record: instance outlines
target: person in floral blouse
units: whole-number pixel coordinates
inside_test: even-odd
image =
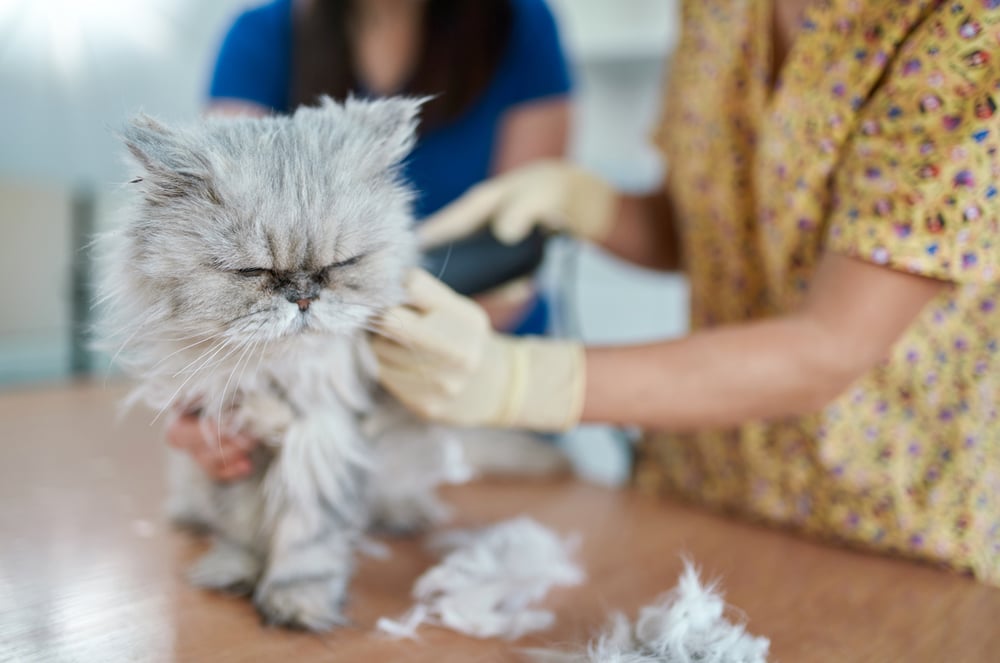
[[[573,341],[508,337],[491,331],[477,308],[420,271],[409,281],[411,302],[387,315],[375,343],[382,383],[414,411],[437,421],[562,431],[582,421],[642,426],[645,430],[633,479],[642,491],[686,498],[699,504],[861,547],[940,563],[1000,585],[1000,205],[998,198],[1000,127],[1000,0],[936,1],[926,0],[694,0],[683,3],[683,34],[670,71],[665,110],[656,138],[669,169],[662,191],[642,198],[617,193],[599,179],[563,161],[537,164],[482,184],[423,226],[426,244],[443,243],[489,223],[500,238],[514,241],[536,224],[575,234],[641,266],[683,270],[690,281],[692,331],[685,338],[623,347],[584,347]]]

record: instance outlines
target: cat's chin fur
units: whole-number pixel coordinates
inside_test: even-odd
[[[412,531],[437,522],[447,513],[427,483],[400,481],[405,466],[389,477],[378,453],[399,453],[401,443],[431,439],[442,430],[415,420],[374,387],[374,361],[366,344],[366,328],[373,317],[403,300],[402,275],[418,262],[410,208],[413,193],[400,178],[399,164],[413,146],[420,100],[396,98],[370,102],[323,103],[283,118],[210,118],[188,127],[172,128],[142,115],[122,132],[136,171],[137,205],[128,225],[105,238],[107,275],[102,291],[108,327],[102,335],[119,362],[138,383],[131,400],[148,405],[168,419],[191,409],[201,413],[206,437],[242,431],[264,442],[252,451],[253,476],[236,482],[214,483],[186,453],[170,452],[168,512],[175,521],[211,534],[213,546],[191,569],[189,579],[201,587],[251,595],[262,617],[270,623],[322,631],[340,623],[357,544],[372,525],[398,531]],[[565,468],[558,454],[531,440],[510,436],[528,454],[521,463],[500,470]]]

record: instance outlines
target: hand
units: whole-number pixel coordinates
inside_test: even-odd
[[[252,471],[252,464],[249,457],[249,451],[257,444],[256,440],[244,435],[223,435],[216,440],[216,435],[206,436],[206,431],[215,431],[214,424],[204,422],[195,414],[182,414],[173,420],[167,428],[167,441],[170,446],[189,453],[213,479],[224,481],[239,479],[248,476]]]
[[[379,323],[380,335],[372,340],[372,347],[379,362],[379,382],[411,410],[426,418],[453,425],[521,428],[539,431],[565,431],[578,423],[582,406],[584,383],[583,348],[575,342],[509,337],[492,331],[485,313],[473,301],[459,295],[424,271],[415,270],[407,282],[410,304],[390,310]]]
[[[609,233],[613,225],[618,194],[604,181],[565,161],[550,160],[537,162],[487,181],[472,188],[463,196],[423,223],[417,230],[422,246],[429,248],[462,238],[489,224],[494,234],[502,242],[513,245],[525,238],[537,224],[554,231],[564,231],[587,240],[600,241]]]

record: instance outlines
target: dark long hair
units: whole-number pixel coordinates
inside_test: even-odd
[[[401,93],[413,95],[436,95],[422,110],[422,129],[426,130],[455,118],[467,109],[486,88],[502,58],[510,36],[513,11],[508,0],[426,0],[423,22],[422,44],[416,65]],[[312,0],[304,11],[295,12],[292,89],[290,97],[294,106],[313,104],[321,94],[340,100],[359,89],[349,30],[355,3],[350,0]]]

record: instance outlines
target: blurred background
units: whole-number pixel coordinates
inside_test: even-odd
[[[96,230],[113,227],[123,207],[121,150],[112,133],[127,116],[141,109],[169,120],[194,118],[205,101],[211,68],[225,30],[239,11],[256,3],[245,0],[0,0],[0,389],[30,388],[108,371],[108,360],[87,350],[87,329],[91,321],[88,285],[99,265],[91,264],[85,245]],[[677,0],[550,0],[573,71],[575,113],[571,157],[626,189],[643,190],[658,182],[663,168],[646,139],[659,108],[663,71],[677,37]],[[682,279],[633,269],[575,243],[557,241],[550,251],[542,278],[564,301],[556,331],[594,342],[634,341],[676,335],[686,330],[686,291]],[[581,431],[568,443],[576,450],[581,471],[599,480],[616,481],[623,475],[626,461],[618,436],[595,427]]]

